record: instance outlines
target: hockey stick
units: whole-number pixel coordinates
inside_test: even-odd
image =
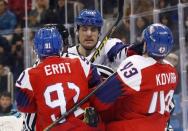
[[[98,56],[100,56],[100,53],[102,49],[107,42],[107,41],[111,36],[114,32],[116,30],[117,26],[122,18],[123,16],[123,12],[124,0],[118,0],[118,16],[114,24],[113,25],[102,40],[100,44],[95,51],[90,60],[92,63],[95,61]]]
[[[44,129],[43,131],[50,131],[50,129],[60,122],[62,120],[71,114],[76,110],[77,110],[78,106],[79,107],[84,103],[92,96],[100,89],[101,89],[101,87],[107,80],[108,79],[105,80],[102,82],[90,93],[79,102],[74,105],[71,109],[66,112],[56,120]],[[115,73],[110,76],[111,77],[113,77]]]

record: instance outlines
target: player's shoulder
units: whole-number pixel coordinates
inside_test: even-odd
[[[132,55],[134,56],[127,57],[123,62],[124,64],[131,63],[135,66],[133,67],[137,67],[138,69],[142,69],[149,66],[154,65],[157,61],[154,59],[150,57],[146,57],[139,55]]]
[[[107,40],[107,42],[105,46],[108,47],[112,47],[117,44],[123,44],[122,40],[121,40],[117,38],[111,38]]]
[[[77,46],[73,46],[73,47],[68,48],[68,52],[74,54],[78,55]]]
[[[132,55],[134,56],[127,57],[126,62],[130,62],[134,64],[134,66],[140,69],[142,69],[153,65],[157,63],[157,62],[154,58],[150,57],[147,57],[139,55]],[[168,61],[163,59],[162,62],[167,66],[170,68],[174,68],[174,66]]]
[[[164,59],[163,62],[168,65],[172,67],[174,67],[174,65],[167,60]]]
[[[111,38],[107,40],[105,46],[106,47],[110,48],[117,44],[118,43],[122,43],[123,44],[122,40],[121,40],[117,38]],[[98,41],[96,48],[100,45],[101,41]]]
[[[118,38],[111,38],[109,39],[108,39],[107,43],[111,43],[122,42],[122,40]]]
[[[22,73],[24,72],[28,73],[32,71],[32,70],[36,68],[37,67],[29,67],[25,69]]]
[[[153,59],[149,57],[147,57],[136,55],[132,55],[134,56],[131,56],[124,60],[120,65],[117,70],[117,72],[123,82],[127,85],[132,89],[136,91],[140,91],[141,87],[142,77],[142,69],[147,68],[147,67],[152,65],[156,63],[157,62]]]

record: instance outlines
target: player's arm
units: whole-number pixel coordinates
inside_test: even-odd
[[[98,110],[96,111],[103,111],[107,109],[115,102],[118,97],[122,95],[122,84],[123,84],[119,79],[119,77],[117,73],[115,73],[112,75],[107,79],[106,80],[104,84],[102,84],[100,88],[91,99],[91,102],[93,106]]]
[[[25,113],[24,115],[25,117],[23,119],[23,127],[22,131],[35,131],[35,129],[37,114],[35,113]],[[40,59],[37,59],[33,65],[33,67],[35,67],[40,63]]]
[[[106,61],[102,64],[108,65],[112,68],[116,70],[119,65],[120,65],[122,61],[126,59],[128,57],[134,55],[142,55],[143,51],[143,42],[139,43],[128,44],[124,43],[119,39],[115,38],[113,38],[109,40],[108,41],[104,48],[104,53],[105,51],[104,56],[105,54],[108,60],[103,60]]]
[[[18,110],[22,112],[30,112],[28,113],[36,112],[36,106],[33,90],[31,84],[29,80],[29,75],[28,73],[29,69],[25,69],[27,70],[23,71],[16,82],[16,99]]]
[[[126,54],[125,53],[126,47],[128,47],[128,44],[124,44],[120,39],[114,38],[112,38],[108,40],[107,43],[104,48],[105,50],[105,54],[106,54],[109,61],[110,62],[116,62],[124,60],[126,58]]]
[[[111,62],[121,61],[130,56],[135,55],[142,55],[143,53],[143,48],[144,42],[129,44],[124,43],[118,39],[113,39],[115,40],[111,40],[111,43],[109,40],[109,44],[112,46],[106,45],[109,47],[105,47],[105,49],[107,53],[108,58],[110,61]]]

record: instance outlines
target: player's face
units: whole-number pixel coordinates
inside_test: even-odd
[[[88,50],[93,50],[91,49],[95,48],[96,45],[98,41],[99,33],[99,29],[97,27],[91,26],[80,26],[79,30],[78,31],[78,35],[80,43],[82,46],[83,47]]]

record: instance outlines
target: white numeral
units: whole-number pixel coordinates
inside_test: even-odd
[[[154,92],[151,103],[149,109],[148,113],[152,113],[156,111],[157,103],[158,97],[160,101],[160,109],[159,113],[162,114],[164,114],[165,111],[170,112],[170,108],[169,108],[172,101],[173,93],[174,95],[174,90],[170,90],[165,97],[164,91],[156,92]]]
[[[66,108],[66,101],[64,93],[64,89],[62,85],[62,83],[57,83],[53,85],[47,87],[44,93],[44,95],[45,101],[48,106],[52,108],[60,107],[60,109],[61,115],[65,113],[67,111]],[[67,84],[69,89],[74,90],[75,90],[76,94],[73,98],[74,103],[76,103],[78,100],[78,98],[80,94],[80,88],[76,85],[73,83],[68,82]],[[52,92],[56,92],[57,93],[57,97],[59,97],[55,100],[52,100],[51,98],[51,94]],[[76,110],[75,112],[75,116],[79,115],[79,114],[83,113],[83,109],[82,111],[79,107],[79,112],[78,114]],[[55,115],[53,114],[52,113],[51,118],[54,122],[56,119]],[[65,121],[65,119],[62,121],[61,122]]]

